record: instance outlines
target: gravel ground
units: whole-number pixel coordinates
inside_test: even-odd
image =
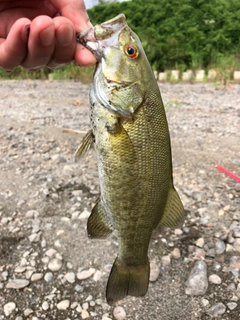
[[[186,210],[186,222],[180,230],[160,229],[154,231],[150,245],[149,255],[151,262],[151,280],[148,293],[144,298],[129,297],[110,308],[105,301],[105,288],[109,272],[117,252],[117,239],[115,233],[106,240],[89,240],[86,233],[86,221],[99,192],[99,184],[94,150],[90,150],[84,161],[75,164],[73,155],[84,134],[63,131],[63,127],[85,131],[89,128],[88,111],[88,97],[89,87],[73,81],[1,81],[0,104],[0,249],[0,319],[31,320],[46,319],[71,320],[75,319],[118,320],[124,319],[177,320],[240,319],[240,184],[218,171],[215,165],[220,164],[240,176],[240,86],[235,84],[224,87],[207,84],[161,84],[161,90],[167,113],[172,140],[174,180]]]

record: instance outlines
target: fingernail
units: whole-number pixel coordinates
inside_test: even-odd
[[[46,47],[51,45],[53,41],[55,30],[54,26],[51,26],[42,31],[39,35],[40,40],[43,46],[47,46]]]
[[[57,40],[61,45],[65,47],[69,46],[72,42],[73,41],[74,33],[73,27],[69,24],[68,24],[61,26],[57,31],[56,36]]]
[[[26,42],[29,37],[30,31],[30,24],[28,24],[24,26],[22,30],[21,35],[23,41]]]

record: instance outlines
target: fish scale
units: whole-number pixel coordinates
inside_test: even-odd
[[[89,236],[95,238],[105,238],[115,229],[117,233],[119,245],[118,255],[113,265],[108,281],[106,292],[107,302],[112,304],[128,295],[141,296],[147,294],[150,269],[148,257],[148,248],[153,229],[160,225],[173,227],[178,226],[184,221],[184,211],[181,201],[173,185],[170,138],[166,116],[160,93],[159,88],[141,44],[137,36],[128,26],[124,15],[120,15],[115,18],[82,33],[77,36],[77,40],[92,52],[98,61],[90,94],[90,117],[92,130],[86,136],[76,153],[77,157],[83,156],[94,142],[96,151],[101,194],[88,220],[87,227]]]

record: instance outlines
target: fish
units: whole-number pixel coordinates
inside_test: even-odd
[[[90,93],[90,116],[91,130],[87,133],[75,154],[76,159],[83,158],[93,144],[96,150],[100,189],[100,195],[93,208],[87,222],[87,231],[90,238],[104,239],[116,229],[119,245],[118,254],[112,267],[106,287],[106,299],[109,306],[129,295],[138,297],[146,294],[148,290],[150,267],[148,255],[148,250],[152,232],[157,226],[174,227],[181,226],[184,220],[184,209],[182,203],[173,183],[171,147],[169,131],[164,107],[158,85],[139,38],[128,25],[124,15],[120,13],[117,17],[77,34],[77,41],[91,51],[96,58],[97,62]]]

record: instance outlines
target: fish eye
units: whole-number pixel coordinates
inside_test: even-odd
[[[128,44],[127,46],[126,44],[125,50],[126,54],[132,59],[134,59],[138,57],[138,52],[137,48],[133,45],[132,44]]]

